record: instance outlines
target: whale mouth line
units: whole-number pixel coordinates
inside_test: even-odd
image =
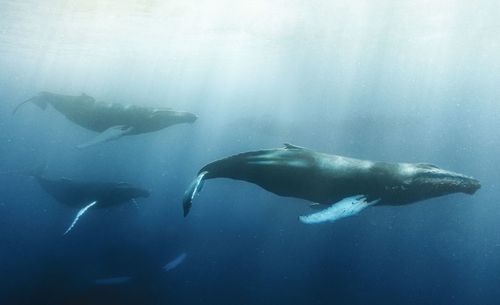
[[[431,186],[433,189],[445,192],[461,192],[469,194],[474,194],[481,186],[479,181],[473,178],[461,175],[455,175],[438,174],[436,175],[422,175],[414,179],[413,183],[420,185],[424,185]]]

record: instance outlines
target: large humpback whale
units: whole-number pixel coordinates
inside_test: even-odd
[[[149,197],[149,191],[121,182],[117,183],[113,182],[85,182],[75,181],[67,178],[53,179],[47,178],[37,174],[34,177],[41,187],[57,201],[65,205],[80,209],[75,218],[64,234],[69,233],[82,215],[90,208],[104,208],[119,205],[130,201],[135,202],[135,198],[145,197]]]
[[[201,190],[204,180],[216,178],[227,178],[245,181],[256,184],[269,191],[281,196],[301,198],[313,202],[312,207],[323,209],[319,212],[298,218],[305,223],[316,223],[335,220],[355,214],[371,205],[403,205],[431,198],[459,192],[472,194],[480,188],[480,181],[464,175],[441,169],[434,165],[423,163],[394,163],[363,160],[322,153],[285,143],[285,148],[261,150],[238,154],[210,163],[203,167],[184,195],[183,203],[184,215],[188,214],[194,198]]]
[[[87,129],[101,133],[89,142],[77,146],[80,148],[85,148],[100,143],[114,140],[126,135],[135,135],[157,131],[176,124],[187,123],[192,123],[197,119],[197,115],[187,112],[175,111],[169,108],[156,108],[136,106],[125,106],[115,103],[111,104],[96,102],[94,98],[85,94],[79,96],[63,95],[46,92],[42,92],[37,95],[21,103],[14,109],[13,114],[23,105],[29,102],[33,103],[44,110],[49,104],[55,109],[64,115],[67,119],[76,124]]]

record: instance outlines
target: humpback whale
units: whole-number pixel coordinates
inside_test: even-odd
[[[474,178],[440,168],[434,165],[425,163],[397,163],[363,160],[317,152],[309,149],[289,144],[282,148],[261,150],[242,153],[215,161],[204,166],[184,194],[183,203],[184,216],[188,215],[194,199],[202,189],[205,180],[216,178],[227,178],[246,181],[258,185],[264,189],[280,196],[300,198],[312,202],[311,207],[321,210],[308,216],[300,216],[299,220],[307,224],[333,221],[355,214],[372,205],[404,205],[435,197],[456,193],[474,194],[480,187],[480,182]]]
[[[42,92],[37,95],[19,104],[13,111],[15,114],[21,106],[27,103],[31,102],[44,110],[50,105],[72,122],[82,127],[100,134],[93,139],[76,147],[80,148],[84,148],[117,139],[127,135],[135,135],[157,131],[176,124],[187,123],[192,123],[198,118],[195,114],[187,112],[175,111],[169,108],[157,108],[137,106],[126,106],[114,103],[110,104],[95,101],[94,97],[84,94],[78,96],[64,95],[47,92]]]
[[[47,178],[40,175],[34,175],[35,178],[39,185],[58,202],[71,207],[78,208],[79,210],[71,225],[67,229],[64,234],[65,235],[70,232],[83,214],[90,208],[104,208],[119,205],[130,201],[135,202],[135,198],[145,197],[149,197],[149,191],[141,188],[135,187],[127,183],[121,182],[117,183],[111,182],[86,182],[74,181],[68,178],[52,179]]]

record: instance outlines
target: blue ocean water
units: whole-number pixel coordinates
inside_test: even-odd
[[[500,148],[500,35],[499,2],[486,0],[348,1],[231,1],[227,0],[185,1],[136,0],[116,1],[29,0],[25,1],[0,1],[0,264],[0,304],[454,304],[497,304],[500,297],[500,211],[498,207]],[[304,225],[296,217],[311,212],[305,200],[277,196],[249,183],[225,179],[208,180],[188,218],[182,218],[182,195],[201,167],[209,162],[242,151],[279,147],[286,142],[329,153],[376,160],[431,163],[478,178],[483,186],[474,196],[457,194],[398,207],[372,207],[355,216],[332,224]],[[84,150],[74,148],[96,134],[70,122],[55,110],[26,105],[15,115],[10,114],[17,104],[41,91],[75,95],[86,93],[101,101],[172,108],[196,113],[199,117],[195,124],[178,125],[153,133],[124,138]],[[151,197],[113,208],[89,211],[67,237],[62,235],[77,211],[56,202],[30,177],[18,173],[46,164],[46,176],[95,181],[126,181],[150,190]]]

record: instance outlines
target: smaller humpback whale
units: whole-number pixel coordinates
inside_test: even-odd
[[[300,222],[310,224],[336,220],[353,215],[372,205],[404,205],[431,198],[459,192],[473,195],[480,187],[479,180],[457,173],[441,169],[434,165],[422,163],[396,163],[362,160],[316,152],[306,148],[285,144],[284,148],[261,150],[242,153],[212,162],[204,166],[184,194],[183,203],[184,217],[189,212],[195,197],[201,190],[206,179],[227,178],[246,181],[258,185],[266,190],[281,196],[300,198],[313,202],[311,207],[322,209],[318,213],[299,217]]]
[[[70,121],[82,127],[99,133],[99,135],[87,142],[76,146],[79,148],[86,148],[97,144],[115,140],[128,135],[135,135],[157,131],[173,125],[184,123],[192,123],[197,120],[197,115],[187,112],[175,111],[169,108],[158,108],[135,106],[126,106],[115,103],[111,104],[96,102],[94,98],[85,94],[79,96],[63,95],[46,92],[42,92],[37,95],[21,103],[14,109],[13,114],[23,105],[30,102],[45,110],[49,104],[55,109],[66,117]]]
[[[186,259],[187,255],[186,253],[182,253],[166,264],[163,268],[164,271],[167,272],[172,270],[180,265]]]
[[[78,182],[67,178],[53,179],[45,178],[38,174],[33,175],[40,186],[57,201],[65,205],[79,209],[78,213],[71,224],[64,233],[64,236],[71,231],[82,215],[86,213],[91,208],[104,208],[119,205],[130,201],[135,203],[135,198],[145,197],[149,197],[149,191],[144,189],[135,187],[127,183],[122,182],[118,183],[110,182]]]

